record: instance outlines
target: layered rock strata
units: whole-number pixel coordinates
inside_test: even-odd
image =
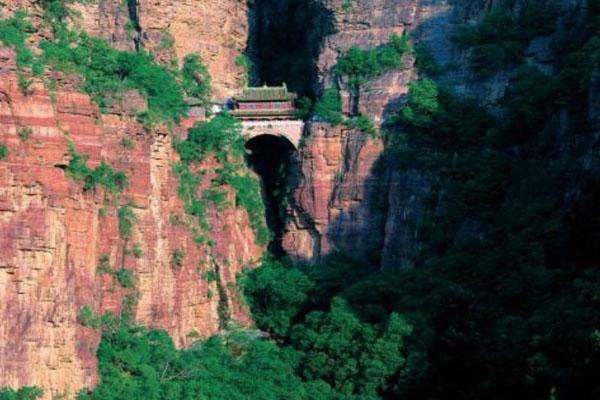
[[[252,266],[264,250],[254,244],[254,237],[246,212],[231,208],[224,211],[207,210],[212,229],[208,234],[215,246],[198,247],[188,226],[182,203],[177,194],[178,182],[171,169],[178,157],[171,146],[171,134],[161,128],[147,133],[128,110],[127,103],[103,116],[88,96],[66,88],[76,86],[68,77],[58,77],[62,89],[50,94],[40,82],[35,82],[29,95],[24,96],[18,88],[13,52],[2,50],[0,57],[0,141],[8,147],[8,157],[0,161],[0,320],[0,386],[38,385],[46,390],[45,398],[61,395],[71,398],[82,388],[94,385],[97,380],[95,350],[100,338],[99,331],[82,325],[76,316],[87,304],[99,315],[105,312],[119,313],[125,302],[131,304],[136,320],[142,325],[166,329],[178,346],[184,346],[196,338],[214,334],[224,322],[219,320],[219,303],[226,303],[232,318],[244,325],[250,320],[234,289],[236,275],[245,265]],[[113,169],[127,172],[130,184],[122,194],[109,194],[101,187],[85,192],[81,183],[70,177],[67,168],[70,158],[68,143],[72,143],[79,153],[89,156],[88,164],[92,169],[105,160]],[[113,275],[98,273],[99,259],[108,257],[111,267],[132,269],[135,280],[134,288],[123,289]],[[132,237],[127,241],[120,236],[117,208],[129,202],[135,215]],[[205,279],[208,270],[218,270],[219,278],[215,283]],[[210,158],[200,168],[211,172],[218,165]],[[216,283],[221,283],[226,295],[222,299]],[[208,185],[212,175],[208,171],[203,185]],[[125,137],[134,144],[123,145]],[[134,245],[140,250],[133,254]]]

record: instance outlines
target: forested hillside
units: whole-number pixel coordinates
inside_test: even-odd
[[[167,332],[138,323],[133,303],[117,313],[80,309],[77,323],[103,334],[96,352],[100,382],[77,393],[77,399],[253,399],[368,400],[383,399],[600,400],[600,5],[600,0],[589,0],[567,13],[551,1],[504,1],[487,4],[472,22],[458,27],[450,41],[464,54],[463,65],[439,62],[429,40],[417,31],[391,34],[379,46],[351,46],[338,56],[330,84],[315,92],[304,75],[296,84],[307,96],[298,116],[310,122],[360,135],[361,143],[374,142],[383,147],[368,175],[382,183],[397,175],[416,176],[428,185],[412,237],[394,245],[412,244],[410,265],[382,264],[382,238],[374,238],[364,258],[338,248],[311,261],[264,251],[259,268],[244,268],[235,283],[221,284],[218,270],[205,271],[203,276],[219,293],[219,332],[207,338],[190,332],[189,345],[177,348]],[[74,34],[63,21],[68,4],[55,0],[44,8],[55,32],[52,40],[41,42],[35,53],[28,48],[29,15],[17,13],[0,21],[0,42],[16,50],[26,90],[28,76],[43,68],[77,72],[85,78],[81,88],[101,107],[110,107],[111,91],[139,90],[148,101],[148,110],[136,116],[149,132],[158,124],[177,125],[185,115],[184,93],[209,103],[210,77],[200,58],[188,56],[181,68],[163,65],[144,52],[119,52],[100,39]],[[226,112],[196,123],[184,138],[172,142],[179,161],[173,164],[184,211],[193,222],[194,241],[213,247],[207,215],[209,204],[219,209],[235,205],[246,212],[257,243],[263,246],[276,237],[267,230],[258,182],[244,167],[244,141],[240,124]],[[381,115],[370,114],[360,103],[348,111],[376,78],[414,65],[407,92]],[[125,185],[118,172],[90,169],[73,150],[67,169],[73,178],[117,192]],[[252,327],[237,323],[230,315],[224,290],[238,290],[252,315]],[[0,389],[0,400],[36,399],[46,388]],[[369,202],[389,217],[394,187],[370,193]],[[497,97],[484,103],[476,88],[503,79],[506,85]],[[199,165],[211,156],[219,163],[209,185],[201,186]],[[291,189],[281,186],[281,216],[297,205]],[[273,80],[282,72],[275,66],[259,65]],[[343,1],[339,8],[351,13],[354,1]],[[271,56],[282,51],[279,46],[261,51]],[[0,161],[10,153],[10,147],[0,146]],[[550,61],[540,62],[534,42]],[[184,262],[173,252],[171,264]],[[224,187],[233,189],[233,204]],[[350,166],[335,178],[342,181]]]

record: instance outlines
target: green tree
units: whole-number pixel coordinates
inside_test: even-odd
[[[211,90],[211,78],[207,68],[197,54],[190,54],[185,57],[181,72],[182,78],[182,85],[183,89],[187,95],[197,98],[207,106]]]
[[[291,324],[307,301],[309,292],[315,284],[301,270],[287,266],[278,261],[269,259],[263,262],[260,268],[247,272],[244,278],[243,288],[245,296],[251,307],[255,321],[260,328],[268,330],[278,337],[285,337]]]
[[[438,91],[437,86],[431,79],[423,79],[409,85],[409,98],[408,103],[401,113],[405,121],[418,128],[423,128],[431,125],[435,117],[441,110],[438,98]]]
[[[338,297],[332,300],[329,312],[315,311],[308,314],[304,323],[296,325],[291,335],[291,339],[297,349],[303,353],[300,370],[305,378],[311,380],[323,379],[327,382],[331,382],[332,386],[342,394],[348,396],[355,394],[376,399],[378,389],[385,388],[386,380],[404,365],[404,341],[411,331],[410,326],[396,314],[391,314],[387,327],[382,331],[371,325],[361,322],[348,308],[344,300]]]
[[[320,117],[334,125],[334,126],[340,124],[343,120],[341,99],[338,90],[332,87],[325,90],[321,97],[315,105],[315,113]]]
[[[131,238],[133,231],[133,227],[135,223],[136,219],[135,213],[134,213],[130,202],[119,207],[117,214],[118,216],[118,223],[119,233],[122,239],[127,240]]]

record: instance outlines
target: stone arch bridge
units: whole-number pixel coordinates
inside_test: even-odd
[[[246,140],[249,140],[255,137],[263,135],[271,135],[286,139],[297,149],[300,143],[304,127],[304,122],[300,120],[246,120],[242,121],[243,128],[242,133]]]

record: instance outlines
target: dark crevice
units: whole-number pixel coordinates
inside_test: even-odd
[[[267,224],[273,235],[273,239],[268,249],[274,254],[280,256],[285,255],[281,245],[281,238],[285,223],[284,216],[285,183],[290,163],[290,157],[294,149],[292,144],[286,139],[281,137],[270,135],[261,135],[249,140],[246,145],[248,152],[248,161],[250,168],[260,176],[261,180],[261,185],[266,208],[266,214]]]
[[[227,292],[223,284],[221,277],[221,272],[220,267],[217,261],[213,259],[213,269],[215,274],[216,280],[216,284],[219,298],[218,299],[218,303],[217,312],[219,320],[219,329],[225,329],[231,319],[231,316],[229,308],[229,302]]]
[[[318,79],[316,65],[323,41],[327,35],[334,32],[333,17],[331,11],[324,7],[321,1],[314,0],[256,0],[251,10],[250,39],[248,47],[248,53],[255,66],[253,84],[279,85],[285,82],[291,90],[302,96],[314,97],[318,90]]]
[[[142,31],[141,26],[139,22],[138,5],[138,0],[127,0],[127,6],[129,19],[133,27],[138,34],[133,38],[136,50],[139,50],[141,46],[141,37]]]
[[[319,92],[319,84],[317,62],[325,38],[334,32],[334,23],[333,14],[318,0],[255,0],[250,7],[249,18],[250,31],[246,54],[251,59],[253,69],[250,73],[250,84],[255,86],[265,84],[273,86],[286,83],[290,91],[297,93],[301,97],[315,98]],[[294,148],[286,139],[270,135],[262,135],[249,140],[247,144],[249,166],[260,176],[266,208],[267,224],[274,236],[269,249],[274,255],[285,256],[281,243],[282,234],[285,226],[286,190],[287,175],[290,168],[297,168],[297,164],[291,165],[290,161]]]

